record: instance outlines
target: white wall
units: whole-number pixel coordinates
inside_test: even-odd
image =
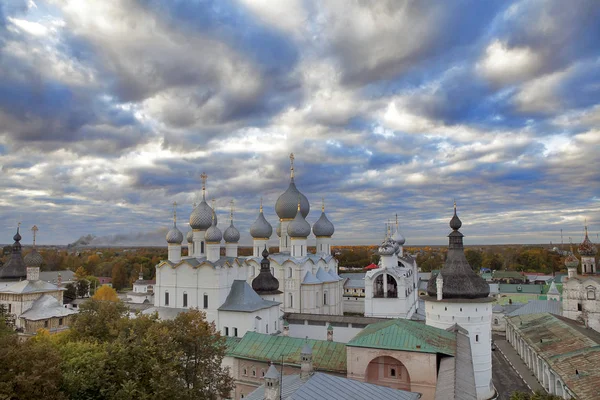
[[[307,336],[311,339],[322,340],[327,340],[327,327],[329,323],[322,325],[308,325],[307,321],[303,324],[289,323],[289,336],[299,338],[306,338]],[[343,343],[347,343],[357,334],[365,328],[361,325],[358,327],[354,327],[350,323],[348,327],[333,326],[333,341]]]

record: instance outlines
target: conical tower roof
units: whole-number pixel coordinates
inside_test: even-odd
[[[14,242],[12,246],[12,251],[11,258],[0,269],[0,279],[5,280],[17,280],[26,279],[27,275],[27,270],[22,255],[22,248],[20,243],[21,237],[18,226],[16,234],[13,236]]]

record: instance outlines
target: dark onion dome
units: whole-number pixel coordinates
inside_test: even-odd
[[[454,206],[454,215],[450,223],[453,230],[449,235],[449,244],[447,256],[444,266],[439,273],[442,275],[443,281],[442,294],[444,299],[466,299],[485,298],[489,296],[490,289],[488,283],[472,269],[467,260],[464,253],[463,240],[463,235],[458,230],[462,224],[456,213],[456,203]],[[437,293],[436,275],[432,274],[427,287],[427,292],[429,296],[436,297]]]
[[[295,216],[293,220],[288,224],[287,231],[288,235],[292,238],[306,238],[310,235],[311,231],[311,227],[309,223],[305,219],[302,213],[301,209],[301,205],[297,203],[297,211]]]
[[[279,286],[279,281],[272,275],[270,267],[270,262],[268,258],[269,254],[265,245],[265,247],[262,253],[263,258],[261,261],[261,266],[260,271],[258,275],[252,282],[252,287],[255,292],[260,295],[261,294],[265,295],[268,294],[278,294],[282,292],[278,290]]]
[[[223,237],[222,233],[218,227],[216,226],[217,222],[216,214],[213,213],[214,217],[212,219],[212,225],[206,230],[205,237],[205,241],[208,243],[220,243]]]
[[[334,233],[335,229],[333,224],[329,221],[325,213],[323,207],[322,212],[320,217],[313,226],[313,232],[315,236],[320,237],[331,237]]]
[[[166,239],[167,243],[172,244],[181,244],[183,241],[183,235],[181,231],[176,227],[176,223],[174,223],[172,228],[168,231],[166,235]]]
[[[193,243],[193,231],[191,230],[187,232],[186,239],[188,243]]]
[[[588,236],[587,225],[585,227],[585,237],[583,242],[579,245],[578,252],[581,256],[592,256],[596,255],[597,251],[597,249],[590,240]]]
[[[211,227],[212,223],[213,213],[213,209],[209,206],[204,197],[203,196],[202,202],[196,207],[194,209],[190,215],[189,225],[195,230],[205,231]]]
[[[255,239],[268,239],[271,237],[273,230],[271,224],[265,219],[262,207],[262,204],[259,210],[259,214],[255,222],[250,226],[250,232],[251,236]]]
[[[33,248],[24,258],[24,262],[26,267],[40,268],[43,263],[43,257],[39,254],[35,248]]]
[[[230,226],[224,231],[223,235],[223,239],[224,239],[226,243],[236,243],[239,241],[240,237],[240,233],[238,229],[234,227],[233,222],[231,219]]]
[[[18,227],[17,232],[13,238],[15,242],[14,242],[12,246],[12,251],[11,258],[0,269],[0,279],[5,280],[17,280],[26,279],[27,275],[27,270],[21,252],[22,248],[20,243],[21,237]]]

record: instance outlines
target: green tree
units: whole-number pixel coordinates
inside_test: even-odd
[[[88,296],[89,292],[89,282],[85,279],[77,279],[76,284],[77,296],[82,298]]]
[[[63,298],[67,301],[71,301],[76,299],[77,295],[77,290],[76,286],[72,283],[69,283],[65,286],[66,290],[63,294]]]
[[[120,263],[115,263],[112,268],[112,284],[115,289],[119,290],[127,286],[128,282],[128,275],[124,265]]]
[[[522,392],[516,391],[511,394],[510,400],[562,400],[562,397],[550,394],[544,392],[538,391],[532,394],[533,393]]]
[[[89,291],[91,296],[93,296],[95,294],[96,290],[100,288],[101,285],[100,284],[98,278],[94,277],[96,276],[87,276],[86,279],[89,283]]]
[[[75,319],[68,333],[74,340],[86,340],[103,342],[113,340],[119,335],[123,322],[122,320],[126,318],[127,312],[127,307],[121,302],[107,302],[91,299],[81,304],[79,313],[75,317]]]
[[[467,248],[466,250],[465,248],[465,256],[471,267],[474,271],[479,272],[482,266],[483,260],[483,255],[481,251]]]

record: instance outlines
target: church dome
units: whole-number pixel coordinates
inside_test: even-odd
[[[13,238],[15,241],[12,246],[12,252],[11,257],[0,269],[0,279],[11,280],[15,280],[26,279],[27,273],[26,267],[21,252],[22,248],[20,242],[21,238],[22,239],[18,228],[16,233]]]
[[[564,263],[567,268],[576,268],[579,264],[579,260],[572,252],[565,258]]]
[[[205,241],[208,243],[220,243],[223,237],[222,233],[218,227],[216,226],[217,222],[216,213],[212,219],[212,225],[206,230],[205,237]]]
[[[490,290],[488,283],[472,269],[467,260],[464,253],[463,240],[463,235],[458,230],[462,224],[456,213],[456,203],[454,209],[454,215],[451,220],[450,225],[453,230],[449,235],[449,243],[447,257],[444,265],[439,273],[443,279],[442,295],[444,299],[454,298],[463,299],[488,298]],[[427,294],[432,297],[436,297],[437,293],[437,275],[432,274],[427,286]]]
[[[380,255],[385,255],[387,256],[392,255],[396,253],[396,250],[393,243],[389,240],[386,239],[378,249],[379,256]]]
[[[240,237],[240,233],[237,228],[234,227],[233,222],[232,220],[230,224],[230,225],[225,231],[223,234],[223,239],[228,243],[236,243],[239,241]]]
[[[24,262],[26,267],[33,267],[40,268],[43,262],[43,257],[39,254],[35,248],[33,248],[24,258]]]
[[[296,187],[296,186],[292,177],[288,188],[284,193],[279,196],[275,206],[275,210],[279,218],[284,220],[287,219],[293,219],[296,214],[298,202],[300,202],[300,209],[301,213],[304,218],[309,214],[310,208],[309,202],[305,195],[300,192]]]
[[[188,243],[193,243],[193,231],[191,230],[187,232],[186,239]]]
[[[323,209],[321,216],[315,223],[313,226],[313,232],[315,236],[320,237],[331,237],[334,232],[334,225],[329,221]]]
[[[588,236],[587,227],[586,225],[585,230],[585,237],[583,242],[579,245],[578,252],[581,256],[592,256],[596,255],[597,251],[597,249],[590,240]]]
[[[400,233],[398,229],[396,229],[396,231],[392,237],[392,240],[397,243],[401,246],[404,245],[406,240],[405,239]]]
[[[301,205],[297,205],[297,211],[295,216],[293,220],[288,224],[287,231],[288,235],[292,238],[307,238],[311,232],[311,228],[309,223],[305,219],[302,213],[301,209]]]
[[[270,239],[273,230],[271,225],[265,218],[263,213],[262,206],[261,206],[258,217],[257,217],[256,221],[252,224],[250,228],[250,232],[251,236],[255,239]]]
[[[191,229],[204,231],[211,227],[212,223],[213,214],[213,210],[203,198],[202,202],[196,207],[194,209],[190,215],[189,225],[193,228]]]
[[[270,267],[270,262],[268,259],[269,254],[265,245],[265,247],[262,253],[263,258],[261,261],[261,266],[260,271],[257,277],[253,279],[252,283],[252,287],[255,292],[259,294],[270,294],[281,293],[279,290],[279,281],[272,275]]]
[[[167,232],[166,239],[167,243],[172,244],[181,244],[183,241],[183,235],[181,231],[177,228],[175,224],[174,224],[172,228]]]

